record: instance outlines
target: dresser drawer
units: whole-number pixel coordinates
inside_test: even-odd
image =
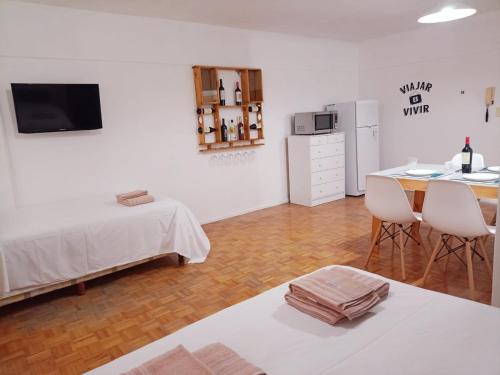
[[[341,181],[336,181],[318,185],[312,186],[311,195],[311,199],[313,200],[331,195],[339,194],[344,192],[345,188],[345,184],[343,180]]]
[[[311,185],[317,185],[330,182],[342,180],[345,181],[345,172],[344,168],[337,168],[339,169],[334,169],[312,173],[311,176]]]
[[[333,169],[331,170],[322,171],[318,172],[315,172],[311,174],[311,185],[313,186],[330,182],[334,182],[334,175],[333,171],[336,171]]]
[[[327,138],[327,143],[335,143],[344,142],[344,133],[335,133],[337,134],[333,134]]]
[[[311,172],[315,172],[327,170],[332,169],[340,168],[344,167],[344,157],[345,156],[341,155],[340,156],[324,157],[326,158],[315,159],[311,161]]]
[[[327,144],[327,136],[311,136],[310,139],[310,145],[313,146],[322,145]]]
[[[321,145],[311,146],[310,151],[311,159],[316,159],[330,156],[334,156],[335,154],[336,149],[333,144],[325,144]]]

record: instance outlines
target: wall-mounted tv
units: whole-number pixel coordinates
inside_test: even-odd
[[[102,128],[102,124],[99,89],[98,84],[39,84],[11,83],[18,129],[19,133],[35,133],[69,131],[98,129]]]

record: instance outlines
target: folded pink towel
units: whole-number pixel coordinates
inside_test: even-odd
[[[389,284],[385,281],[368,276],[355,271],[343,268],[335,268],[328,270],[321,270],[289,284],[290,292],[285,295],[286,302],[300,310],[327,322],[333,324],[345,318],[351,320],[362,316],[388,294]]]
[[[215,343],[207,346],[194,352],[194,356],[209,367],[214,374],[221,375],[231,375],[235,374],[242,375],[265,375],[264,371],[242,358],[234,351],[220,343]]]
[[[117,202],[119,203],[124,200],[138,197],[143,196],[148,194],[148,191],[146,190],[136,190],[126,193],[124,193],[116,195]]]
[[[214,373],[203,363],[192,354],[183,346],[181,344],[175,348],[127,372],[123,375],[214,375]]]
[[[121,375],[231,375],[235,374],[242,375],[266,375],[263,371],[240,357],[237,353],[220,343],[215,343],[191,353],[183,346],[181,345],[123,374]]]
[[[285,299],[288,304],[300,311],[313,317],[323,321],[329,324],[333,325],[345,319],[346,319],[345,315],[339,313],[332,309],[325,308],[317,304],[306,299],[299,298],[295,296],[292,293],[288,292],[285,295]]]
[[[156,201],[154,197],[150,195],[143,195],[133,198],[125,199],[118,202],[119,203],[131,207],[129,206],[134,206],[153,202]]]

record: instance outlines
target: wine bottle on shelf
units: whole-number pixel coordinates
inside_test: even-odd
[[[241,105],[242,103],[242,95],[241,90],[239,86],[239,82],[236,82],[235,97],[235,104],[237,105]]]
[[[224,88],[222,79],[220,79],[219,92],[220,105],[223,106],[225,105],[225,90]]]
[[[212,127],[209,127],[205,129],[205,133],[211,133],[216,131],[216,129]]]
[[[201,107],[197,109],[197,114],[211,114],[213,113],[213,109],[210,107]]]
[[[230,121],[229,132],[229,140],[231,141],[236,140],[236,131],[234,123],[234,120],[232,120]]]
[[[243,140],[245,139],[244,128],[244,126],[241,117],[239,117],[238,128],[238,138],[239,140]]]
[[[249,126],[250,129],[254,130],[258,129],[257,124],[254,123]]]
[[[248,109],[250,113],[251,112],[256,112],[260,111],[260,106],[258,105],[249,105]]]
[[[222,119],[221,134],[221,141],[223,142],[227,142],[228,140],[228,129],[226,124],[225,123],[225,119]]]
[[[465,141],[465,145],[463,149],[462,150],[462,173],[471,173],[472,169],[473,150],[470,146],[470,138],[471,137],[467,136]]]

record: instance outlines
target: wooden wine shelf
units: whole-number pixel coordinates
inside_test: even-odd
[[[252,141],[261,141],[258,139],[250,141],[236,141],[216,143],[208,143],[203,146],[207,147],[199,149],[200,152],[211,152],[226,151],[231,150],[233,151],[246,148],[253,147],[264,146],[266,143],[258,143]],[[213,147],[214,144],[218,147]]]
[[[263,93],[262,86],[262,69],[235,67],[206,66],[193,66],[197,109],[205,107],[213,108],[211,114],[198,114],[196,130],[198,133],[200,152],[221,151],[246,147],[262,146],[264,138],[264,126],[262,118]],[[222,142],[221,135],[222,113],[225,109],[240,110],[242,114],[243,125],[245,140]],[[219,80],[222,76],[226,76],[234,72],[238,78],[232,82],[224,81],[227,99],[229,90],[233,90],[233,84],[239,83],[242,95],[242,105],[232,104],[220,105],[219,94]],[[198,129],[205,129],[207,116],[213,116],[213,122],[210,126],[215,128],[214,136],[216,142],[207,142],[206,135],[211,133],[203,131],[199,134]],[[258,105],[258,111],[249,112],[249,107]],[[254,124],[260,125],[257,129],[249,129]],[[250,122],[251,114],[256,116],[254,122]],[[251,133],[258,138],[252,138]]]
[[[216,105],[212,105],[215,107],[219,109],[219,110],[222,109],[226,108],[230,109],[235,108],[241,108],[244,106],[242,105],[226,105],[214,104]]]

